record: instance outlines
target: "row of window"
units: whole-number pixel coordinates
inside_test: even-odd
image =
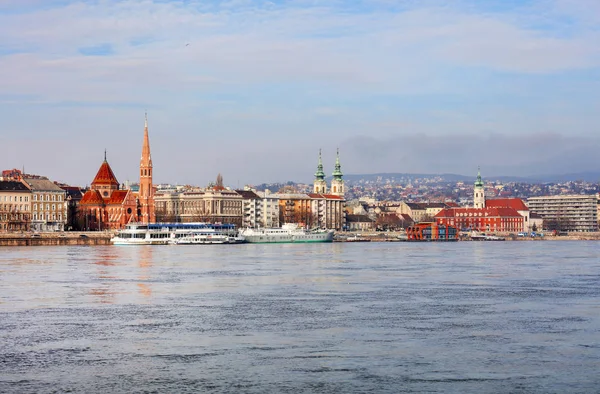
[[[10,196],[5,195],[1,197],[0,196],[0,200],[2,200],[5,202],[27,202],[29,201],[29,197],[27,196],[15,196],[10,195]]]
[[[63,201],[63,197],[62,195],[52,194],[34,194],[33,197],[33,201]]]
[[[51,204],[46,204],[45,207],[46,210],[61,210],[62,205],[60,204],[55,204],[49,205]],[[38,204],[33,204],[33,210],[36,211],[38,210]],[[39,210],[44,210],[44,204],[40,203],[39,206]]]
[[[4,220],[2,221],[13,220],[19,220],[19,221],[28,219],[28,215],[26,214],[0,214],[0,219]]]
[[[59,220],[57,221],[62,221],[62,215],[60,212],[58,215],[55,213],[49,214],[51,213],[45,213],[47,214],[40,213],[38,217],[38,213],[34,213],[33,216],[33,220],[44,220],[48,221],[52,220],[54,221]]]
[[[1,204],[0,206],[0,210],[5,211],[14,211],[12,210],[21,211],[29,211],[29,205],[19,204],[14,204],[16,205],[10,204]]]

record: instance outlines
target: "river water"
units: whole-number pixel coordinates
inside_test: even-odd
[[[225,245],[130,247],[102,246],[17,247],[0,249],[0,392],[37,393],[54,392],[117,393],[121,392],[326,393],[466,392],[581,393],[600,392],[600,242],[536,242],[380,243],[348,243],[288,245]]]

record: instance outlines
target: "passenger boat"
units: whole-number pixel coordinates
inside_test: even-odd
[[[333,242],[334,230],[305,230],[299,227],[295,224],[286,224],[279,228],[248,228],[240,231],[240,236],[244,237],[246,242],[251,243],[305,243],[328,242]]]
[[[225,234],[218,234],[213,231],[204,231],[202,232],[195,232],[175,239],[170,243],[177,245],[186,245],[209,244],[236,244],[245,242],[244,237],[238,236],[233,236]]]
[[[224,235],[228,237],[236,237],[238,232],[234,224],[190,223],[153,223],[147,224],[135,223],[131,223],[126,225],[125,229],[117,231],[114,237],[111,238],[111,243],[115,245],[160,245],[173,244],[180,238],[185,237],[198,232],[211,232],[216,235]]]

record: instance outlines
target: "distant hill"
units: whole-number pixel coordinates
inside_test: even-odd
[[[344,179],[350,182],[357,182],[364,181],[374,182],[381,178],[382,181],[391,180],[399,182],[413,181],[417,179],[428,179],[432,180],[437,178],[441,182],[473,182],[476,176],[470,175],[469,176],[449,173],[441,174],[407,173],[376,173],[374,174],[349,174],[344,176]],[[579,172],[581,173],[559,174],[550,174],[530,176],[484,176],[484,180],[499,181],[505,183],[510,182],[533,183],[558,183],[572,181],[584,181],[594,183],[600,182],[600,172]]]
[[[423,180],[427,179],[431,182],[441,182],[454,183],[462,181],[468,183],[475,181],[475,176],[469,175],[470,176],[449,173],[441,174],[407,173],[376,173],[372,174],[350,174],[344,175],[344,179],[348,184],[363,182],[376,182],[379,180],[384,183],[388,181],[404,184],[418,180]],[[530,176],[483,176],[484,180],[506,183],[512,182],[533,184],[540,183],[562,183],[570,181],[583,181],[591,183],[600,183],[600,172],[579,172],[581,173],[559,174],[550,174]],[[259,190],[264,190],[268,188],[272,191],[276,191],[285,186],[296,186],[305,183],[289,181],[285,183],[267,183],[254,186]],[[331,177],[327,177],[327,182],[331,182]],[[312,180],[306,183],[312,185]]]

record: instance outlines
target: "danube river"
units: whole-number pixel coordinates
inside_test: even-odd
[[[543,393],[600,393],[600,241],[546,242],[372,243],[343,243],[292,245],[224,245],[129,247],[101,246],[21,247],[0,249],[0,393],[78,392],[85,393],[151,392],[296,393],[502,392]]]

